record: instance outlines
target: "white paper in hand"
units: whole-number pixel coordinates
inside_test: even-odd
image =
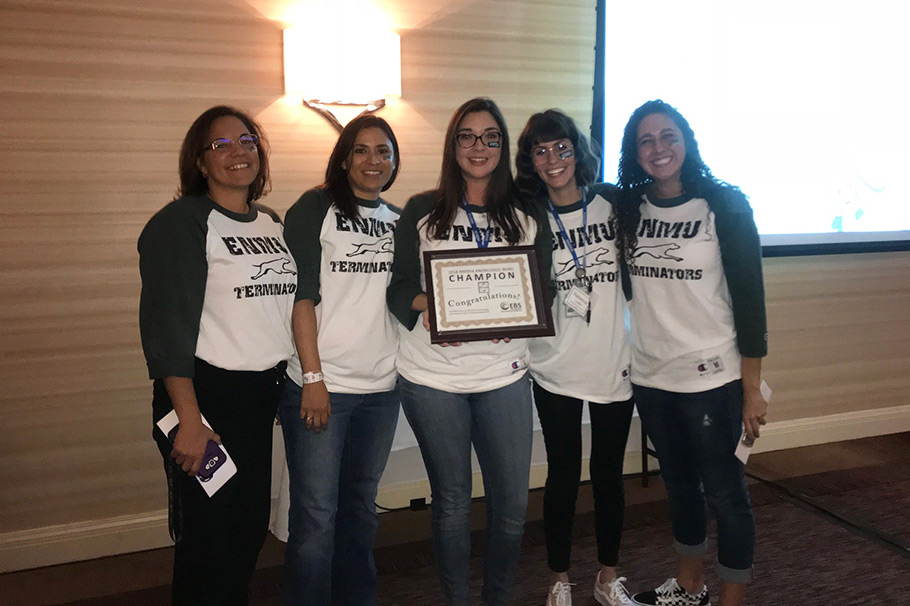
[[[744,427],[735,451],[735,456],[745,465],[751,453],[751,451],[755,440],[748,436]],[[766,381],[762,381],[760,385],[760,393],[767,403],[770,403],[772,392]]]
[[[224,447],[210,441],[202,464],[208,469],[201,468],[195,477],[210,498],[237,472],[236,466]],[[179,423],[176,411],[172,411],[156,423],[160,430],[172,441],[172,433]],[[212,429],[203,415],[201,419],[204,425]],[[206,473],[207,469],[211,473]],[[214,473],[209,470],[214,469]]]

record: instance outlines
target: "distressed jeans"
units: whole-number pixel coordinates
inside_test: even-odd
[[[755,540],[755,530],[752,506],[745,481],[744,465],[733,455],[742,431],[742,412],[743,400],[741,380],[737,380],[709,391],[694,393],[679,393],[634,385],[634,396],[644,428],[657,453],[661,474],[667,489],[672,527],[678,554],[697,557],[706,551],[706,502],[716,516],[718,533],[717,573],[722,580],[733,583],[747,583],[751,580]]]

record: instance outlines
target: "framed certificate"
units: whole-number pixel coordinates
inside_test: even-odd
[[[545,279],[537,250],[532,246],[518,246],[497,248],[424,251],[424,265],[427,288],[429,322],[432,343],[473,341],[507,338],[553,336],[555,332],[550,307],[546,301]]]

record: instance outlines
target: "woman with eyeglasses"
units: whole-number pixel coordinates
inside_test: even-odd
[[[557,293],[552,307],[556,336],[531,339],[530,372],[534,382],[534,399],[546,445],[548,472],[544,496],[544,522],[548,564],[554,574],[546,606],[571,606],[571,586],[568,575],[575,508],[581,472],[582,448],[581,426],[583,401],[588,401],[591,432],[590,474],[594,498],[597,551],[600,568],[592,591],[597,602],[606,606],[632,604],[616,571],[624,514],[623,461],[633,408],[631,385],[629,379],[630,352],[624,321],[625,304],[620,277],[613,211],[615,187],[607,183],[594,184],[600,162],[570,116],[553,109],[531,116],[518,141],[516,186],[524,199],[547,212],[552,235],[552,273]]]
[[[400,212],[379,197],[393,183],[400,167],[399,146],[390,125],[381,118],[366,114],[354,119],[343,129],[329,159],[323,185],[308,191],[287,211],[285,236],[299,268],[298,287],[293,313],[293,329],[298,355],[291,359],[279,410],[289,470],[290,499],[286,599],[294,606],[338,604],[364,606],[376,604],[377,573],[372,549],[379,522],[374,503],[391,448],[400,410],[395,363],[398,335],[384,298],[392,267],[393,234]]]
[[[432,345],[430,341],[426,288],[422,261],[424,252],[535,244],[549,247],[549,237],[530,213],[515,202],[509,155],[509,140],[503,116],[493,100],[476,97],[457,109],[447,129],[438,189],[413,197],[403,212],[396,234],[393,276],[388,291],[388,305],[401,322],[398,367],[401,377],[402,405],[419,444],[431,484],[434,548],[446,605],[469,604],[470,511],[472,487],[471,446],[475,449],[482,473],[487,513],[483,603],[491,606],[510,603],[526,514],[532,435],[531,393],[527,376],[528,348],[526,339]]]
[[[171,443],[157,428],[153,433],[164,458],[169,490],[169,523],[175,545],[172,593],[174,605],[246,604],[248,587],[269,523],[272,431],[285,361],[292,355],[291,314],[296,286],[296,266],[284,241],[282,225],[274,212],[257,202],[270,188],[266,141],[258,124],[243,111],[220,105],[209,109],[196,119],[185,136],[180,153],[178,198],[153,215],[138,240],[141,279],[140,330],[150,378],[154,380],[152,409],[155,422],[174,410],[180,423]],[[195,476],[205,477],[221,453],[213,443],[221,444],[236,464],[237,472],[210,497]]]
[[[624,130],[619,168],[619,236],[631,279],[632,359],[634,394],[642,422],[656,450],[669,501],[671,522],[679,564],[677,574],[655,589],[632,596],[638,605],[675,604],[697,606],[710,604],[701,561],[706,550],[706,503],[717,518],[718,555],[715,569],[721,580],[719,606],[739,606],[752,575],[755,534],[752,507],[745,481],[744,464],[734,455],[743,430],[749,439],[757,438],[769,407],[761,393],[761,358],[768,353],[760,242],[749,203],[740,190],[717,179],[703,161],[691,126],[675,108],[657,99],[636,108]]]

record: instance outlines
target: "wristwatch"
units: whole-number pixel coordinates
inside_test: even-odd
[[[303,380],[303,384],[308,384],[320,382],[324,380],[324,374],[320,371],[315,372],[306,372],[302,374]]]

